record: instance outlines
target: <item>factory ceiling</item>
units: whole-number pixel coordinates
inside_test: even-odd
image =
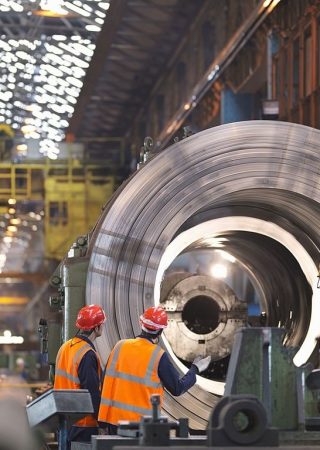
[[[159,76],[166,70],[166,65],[198,11],[203,7],[204,1],[200,0],[193,2],[182,0],[119,0],[111,4],[108,17],[104,24],[97,41],[97,47],[90,66],[86,74],[84,86],[80,94],[69,128],[69,132],[80,138],[89,138],[111,136],[124,136],[137,112],[146,105],[150,93]]]
[[[72,2],[67,0],[0,0],[0,122],[11,126],[21,141],[31,139],[39,141],[39,152],[53,159],[57,158],[59,142],[64,140],[67,133],[76,140],[92,141],[89,157],[98,158],[105,149],[103,140],[111,136],[123,137],[127,131],[133,116],[146,102],[153,86],[195,15],[203,5],[205,0],[193,2],[181,0],[77,0]]]
[[[198,11],[203,7],[205,0],[190,1],[178,0],[0,0],[0,125],[9,125],[15,133],[15,142],[26,144],[38,142],[39,157],[46,156],[52,159],[59,158],[59,146],[68,134],[76,140],[90,141],[90,151],[86,156],[91,159],[110,157],[105,141],[111,137],[123,137],[127,132],[133,117],[145,106],[154,85],[166,69],[166,63],[174,53]],[[41,250],[43,244],[42,221],[37,222],[30,214],[34,214],[38,217],[43,205],[39,205],[39,212],[27,202],[30,209],[24,213],[18,209],[14,216],[0,215],[0,286],[2,294],[0,301],[0,313],[14,315],[17,308],[24,308],[22,291],[35,301],[32,283],[41,283],[43,279],[28,279],[27,274],[38,274],[43,268]],[[10,236],[7,229],[12,220],[19,220],[18,231]]]
[[[94,51],[96,38],[101,28],[110,5],[108,1],[84,1],[77,0],[73,2],[58,0],[0,0],[0,122],[10,125],[18,136],[28,139],[38,140],[40,152],[54,159],[58,151],[58,143],[64,139],[64,132],[74,111],[74,106],[83,84],[83,79]]]

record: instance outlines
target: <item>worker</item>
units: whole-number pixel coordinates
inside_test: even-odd
[[[91,304],[80,309],[76,322],[76,326],[78,329],[76,336],[64,343],[59,350],[56,360],[55,376],[53,389],[87,389],[90,393],[93,405],[94,413],[86,416],[75,423],[68,431],[68,446],[71,447],[71,441],[84,442],[91,442],[91,436],[99,432],[97,418],[100,403],[101,381],[102,370],[100,360],[94,346],[94,342],[102,333],[102,327],[106,319],[105,311],[99,306]]]
[[[107,363],[104,376],[98,420],[101,428],[105,428],[107,433],[112,435],[117,434],[117,425],[119,421],[139,421],[141,416],[152,415],[152,408],[149,397],[154,394],[159,394],[162,402],[164,387],[174,396],[180,396],[191,388],[196,383],[196,375],[205,370],[209,365],[211,357],[197,357],[186,374],[180,379],[179,374],[171,362],[167,353],[158,345],[160,336],[168,323],[168,318],[164,309],[160,306],[148,308],[140,317],[141,333],[138,337],[119,341],[112,350]]]

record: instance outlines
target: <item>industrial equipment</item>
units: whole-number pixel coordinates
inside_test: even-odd
[[[47,168],[44,184],[45,198],[45,242],[46,256],[52,258],[59,260],[63,258],[67,250],[70,246],[74,237],[82,234],[93,227],[101,211],[103,204],[110,198],[114,191],[116,181],[115,176],[109,175],[109,168],[104,165],[83,164],[76,160],[70,160],[65,164],[50,164]]]
[[[230,278],[219,280],[230,287],[230,280],[240,280],[242,270],[251,281],[265,315],[267,327],[283,327],[282,341],[286,346],[300,348],[294,356],[294,363],[298,367],[311,360],[317,367],[318,359],[316,338],[319,332],[320,290],[317,286],[319,254],[320,191],[319,187],[320,157],[319,147],[320,131],[304,126],[291,123],[264,121],[250,121],[222,125],[185,138],[157,154],[156,150],[149,151],[148,158],[134,175],[119,188],[105,207],[92,233],[77,241],[52,278],[52,282],[60,292],[52,303],[63,311],[63,341],[73,336],[76,313],[86,303],[98,303],[105,309],[108,317],[103,335],[96,343],[104,364],[112,347],[118,340],[140,334],[139,317],[144,309],[163,300],[169,304],[162,293],[168,269],[178,255],[201,250],[215,251],[221,248],[237,261],[237,265],[230,263]],[[198,383],[187,393],[177,399],[166,393],[162,413],[173,419],[188,418],[191,430],[205,430],[211,411],[224,393],[224,380],[212,374],[210,378],[198,377]],[[179,370],[185,373],[186,365],[180,353],[170,342],[185,339],[179,327],[187,327],[180,313],[176,327],[170,327],[170,336],[163,335],[162,344]],[[232,333],[240,326],[247,325],[244,308],[238,317],[228,317],[234,327]],[[225,329],[226,319],[220,313],[214,330]],[[204,356],[214,350],[200,342],[199,347]],[[182,307],[186,308],[197,295],[184,300]],[[198,340],[208,342],[207,332]],[[240,298],[244,306],[248,299]]]
[[[68,427],[87,414],[93,412],[93,408],[91,398],[88,390],[84,389],[70,390],[57,390],[51,389],[38,398],[29,403],[26,408],[29,424],[31,428],[35,429],[43,425],[47,431],[56,431],[59,427],[59,450],[67,450],[67,435]]]
[[[120,423],[117,436],[92,436],[90,444],[72,443],[72,450],[109,450],[113,448],[146,450],[148,448],[187,447],[194,450],[204,448],[218,448],[222,450],[229,448],[240,447],[256,449],[262,448],[311,449],[319,449],[320,427],[319,394],[320,380],[318,371],[312,372],[309,364],[297,369],[293,364],[292,357],[296,349],[284,347],[281,341],[284,330],[277,328],[243,328],[236,333],[227,376],[225,395],[211,411],[205,436],[197,435],[188,436],[187,419],[181,419],[177,422],[173,422],[160,415],[158,408],[160,403],[159,396],[151,396],[153,412],[151,417],[143,417],[139,423],[135,422]],[[169,431],[173,429],[177,430],[174,437]]]
[[[39,161],[33,164],[21,163],[0,162],[0,211],[4,214],[9,212],[8,197],[19,203],[37,201],[39,205],[43,205],[45,226],[45,257],[54,259],[61,260],[67,252],[75,237],[88,231],[93,227],[101,211],[103,205],[112,195],[116,187],[117,181],[116,176],[110,175],[110,167],[105,163],[87,164],[80,160],[68,158],[59,162],[43,163]]]
[[[166,296],[162,296],[161,302],[169,317],[168,327],[164,331],[165,336],[175,355],[180,359],[191,363],[198,354],[210,353],[213,360],[219,360],[231,354],[234,334],[236,330],[246,325],[248,320],[247,303],[238,299],[230,287],[222,281],[209,276],[200,275],[186,276],[183,279],[173,285]],[[164,280],[162,292],[167,288],[168,280]]]

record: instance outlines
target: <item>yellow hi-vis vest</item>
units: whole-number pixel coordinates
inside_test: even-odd
[[[111,352],[106,368],[102,391],[98,420],[104,422],[117,425],[120,420],[135,421],[139,421],[141,416],[152,415],[152,407],[150,401],[150,396],[154,394],[159,394],[162,401],[163,393],[163,389],[158,374],[158,367],[161,356],[164,352],[161,347],[152,343],[144,338],[136,338],[119,341]]]
[[[59,350],[56,360],[55,376],[53,389],[80,389],[80,381],[78,377],[78,367],[84,355],[90,350],[96,351],[87,342],[82,339],[76,337],[69,340],[63,344]],[[86,416],[75,423],[74,426],[81,427],[98,427],[98,423],[94,416],[91,414]],[[100,380],[101,378],[101,366],[98,354],[95,352],[98,362],[98,374]]]

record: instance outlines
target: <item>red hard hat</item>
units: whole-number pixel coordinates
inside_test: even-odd
[[[168,323],[168,319],[166,311],[160,306],[149,307],[140,317],[141,326],[144,331],[151,332],[156,332],[167,327]]]
[[[90,330],[100,325],[105,322],[106,318],[105,312],[101,307],[97,305],[92,304],[84,307],[79,311],[76,322],[76,327],[80,329],[86,330]]]

